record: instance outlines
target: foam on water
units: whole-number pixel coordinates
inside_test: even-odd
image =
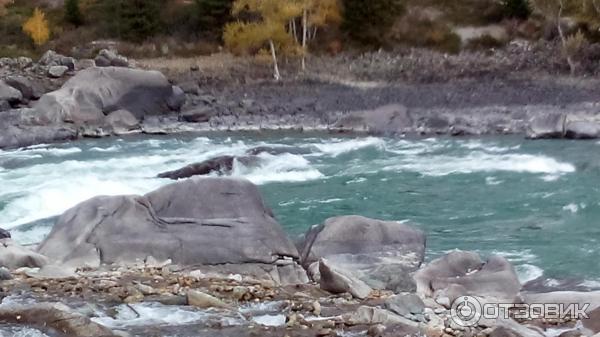
[[[175,326],[206,322],[209,320],[212,322],[218,322],[224,326],[241,325],[240,318],[228,317],[222,313],[217,312],[197,310],[191,307],[172,306],[168,306],[157,303],[143,303],[141,304],[123,305],[116,307],[116,314],[113,318],[106,315],[99,317],[92,318],[92,321],[111,328],[119,328],[141,326],[160,326],[162,325]]]
[[[563,174],[576,172],[576,168],[572,164],[560,162],[553,158],[541,155],[519,154],[491,154],[479,151],[475,151],[463,156],[446,156],[448,155],[411,157],[404,160],[399,164],[394,164],[386,166],[383,170],[394,171],[412,171],[431,176],[444,176],[452,174],[467,174],[477,172],[496,172],[503,171],[508,172],[542,174]]]
[[[525,284],[531,281],[538,279],[544,275],[544,270],[534,265],[528,264],[523,264],[515,266],[515,270],[521,284]]]
[[[318,149],[322,153],[336,157],[342,154],[354,151],[368,147],[384,148],[386,143],[384,139],[372,137],[363,138],[348,140],[332,139],[327,141],[327,143],[318,143],[311,145]]]
[[[0,337],[50,337],[39,330],[27,327],[19,326],[7,326],[3,327],[0,327]]]
[[[260,163],[258,167],[247,167],[236,161],[233,168],[232,176],[243,177],[251,181],[256,184],[262,184],[274,182],[299,182],[324,178],[323,174],[311,166],[310,162],[302,156],[291,154],[284,154],[275,156],[265,153],[259,155]]]

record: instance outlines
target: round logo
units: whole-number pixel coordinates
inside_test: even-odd
[[[457,325],[465,327],[471,327],[476,326],[481,318],[482,312],[482,307],[480,303],[476,298],[469,296],[458,297],[452,304],[451,309],[451,318]]]

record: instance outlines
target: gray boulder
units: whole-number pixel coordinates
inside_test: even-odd
[[[535,117],[531,120],[529,124],[529,128],[527,132],[528,137],[533,139],[552,138],[562,138],[565,133],[565,124],[566,116],[563,114],[554,113],[556,114],[549,114],[539,115]]]
[[[389,310],[399,315],[404,316],[422,314],[425,308],[424,302],[415,294],[405,294],[401,295],[396,295],[392,296],[385,300],[385,307]]]
[[[532,304],[561,304],[565,306],[572,305],[577,305],[582,308],[586,305],[588,312],[590,312],[599,308],[600,308],[600,291],[588,292],[562,291],[555,291],[557,292],[537,293],[522,293],[521,296],[523,303]]]
[[[414,283],[410,274],[417,270],[423,261],[425,250],[425,236],[422,231],[402,223],[381,221],[358,216],[344,216],[328,219],[323,225],[315,226],[309,230],[300,246],[302,264],[311,271],[314,279],[318,280],[320,276],[317,271],[317,261],[322,258],[326,258],[329,264],[338,268],[352,272],[353,277],[358,278],[374,289],[386,289],[398,292],[414,290]]]
[[[60,332],[66,336],[79,337],[114,337],[118,336],[114,332],[107,328],[91,321],[89,318],[75,312],[65,305],[58,303],[47,303],[15,304],[6,305],[0,305],[0,322],[10,324],[24,324],[39,327],[44,331],[53,335]]]
[[[59,66],[53,66],[49,67],[48,72],[48,76],[54,78],[59,78],[64,76],[69,69],[67,66],[57,65]]]
[[[273,265],[283,259],[289,261],[281,267],[294,263],[298,258],[297,251],[264,203],[256,186],[245,180],[218,178],[206,178],[186,181],[169,185],[143,196],[96,197],[80,204],[61,215],[48,237],[39,245],[39,252],[59,262],[72,266],[97,266],[101,264],[128,263],[145,260],[149,255],[160,261],[170,259],[175,263],[186,265],[262,264]]]
[[[30,250],[16,243],[11,238],[5,238],[0,240],[0,267],[5,267],[9,269],[16,269],[24,267],[38,268],[42,267],[48,263],[48,258]]]
[[[0,120],[0,126],[2,130],[0,133],[0,149],[5,148],[13,148],[29,146],[44,143],[51,143],[76,139],[77,137],[77,131],[71,128],[60,126],[23,126],[3,125]]]
[[[413,121],[406,107],[396,104],[391,104],[373,110],[355,111],[348,114],[343,117],[333,125],[332,129],[338,131],[365,132],[371,134],[400,134],[409,131],[413,125]]]
[[[52,50],[48,50],[40,59],[38,62],[41,66],[42,65],[50,67],[57,66],[64,66],[68,68],[66,69],[71,71],[75,69],[75,58],[69,57],[59,54]]]
[[[157,176],[160,178],[166,178],[176,180],[187,178],[194,176],[208,175],[212,173],[226,174],[232,171],[236,161],[246,166],[255,164],[258,162],[258,158],[253,156],[243,156],[239,157],[235,156],[221,156],[201,162],[189,165],[177,170],[162,173]]]
[[[103,123],[105,115],[121,109],[131,112],[139,121],[148,115],[158,115],[170,111],[169,103],[175,94],[173,88],[164,75],[159,72],[115,67],[101,68],[94,67],[83,70],[66,82],[61,89],[43,95],[34,107],[38,111],[39,115],[49,123],[59,123],[63,122],[79,124],[86,123]]]
[[[102,49],[98,54],[96,58],[95,57],[95,62],[98,67],[108,67],[112,66],[117,67],[129,67],[129,60],[125,57],[120,55],[116,52],[112,50],[106,49]]]
[[[591,334],[596,334],[600,333],[600,308],[596,308],[595,310],[591,310],[588,314],[588,317],[581,320],[584,328],[588,330]]]
[[[469,295],[511,301],[515,299],[521,288],[520,283],[512,265],[505,258],[498,256],[491,256],[485,263],[477,253],[460,251],[455,251],[433,261],[418,271],[414,276],[417,286],[417,293],[424,296],[431,297],[443,296],[448,298],[450,302],[461,296]]]
[[[600,137],[600,122],[590,120],[588,121],[582,120],[576,121],[567,121],[565,128],[565,137],[571,139],[595,139]]]
[[[1,228],[0,229],[0,239],[12,238],[11,237],[10,231],[9,233],[8,231]]]
[[[23,98],[23,96],[20,91],[14,88],[8,84],[3,80],[0,80],[0,101],[6,101],[11,104],[16,104],[20,102]]]
[[[23,76],[19,76],[15,75],[16,76],[10,76],[5,79],[6,84],[20,91],[22,95],[23,99],[28,100],[36,99],[40,98],[43,93],[43,89],[38,84],[33,82],[29,79]]]
[[[326,259],[321,259],[319,263],[320,281],[319,281],[321,289],[328,291],[335,294],[348,293],[359,299],[364,299],[368,297],[372,290],[367,284],[353,276],[351,272],[342,269],[333,265],[330,265]]]

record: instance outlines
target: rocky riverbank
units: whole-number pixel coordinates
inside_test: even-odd
[[[205,178],[174,183],[143,196],[96,197],[80,204],[60,216],[48,237],[36,247],[20,247],[4,232],[0,247],[1,282],[0,331],[40,331],[49,336],[393,336],[424,335],[432,337],[491,336],[591,336],[600,331],[596,319],[600,305],[600,292],[558,292],[538,293],[524,290],[511,264],[504,257],[494,256],[484,259],[472,252],[454,251],[425,264],[426,234],[411,224],[381,221],[358,216],[340,216],[313,227],[294,245],[264,204],[256,187],[247,181],[227,178]],[[556,317],[544,312],[535,317],[524,317],[510,310],[496,318],[484,317],[472,322],[459,319],[453,304],[466,296],[484,304],[500,303],[514,305],[549,303],[584,305],[589,319],[571,314]]]
[[[399,74],[398,81],[386,77],[379,81],[364,82],[358,76],[341,78],[339,69],[326,62],[314,62],[330,69],[330,73],[316,69],[302,76],[281,83],[241,80],[231,76],[216,77],[211,73],[193,66],[186,71],[168,72],[170,79],[157,72],[132,68],[133,63],[114,53],[102,51],[95,60],[78,60],[49,52],[38,63],[25,58],[1,60],[3,79],[0,83],[0,128],[4,131],[0,136],[0,148],[21,147],[44,143],[66,141],[83,137],[100,137],[133,133],[164,134],[193,131],[286,129],[365,133],[382,135],[462,135],[521,134],[536,138],[596,138],[600,136],[600,123],[597,118],[598,106],[597,79],[583,77],[567,78],[559,76],[553,77],[525,68],[519,73],[484,72],[480,75],[459,76],[450,81],[424,81],[425,76],[405,82]],[[400,65],[393,58],[384,63],[390,73]],[[381,73],[382,64],[375,57],[373,68]],[[432,58],[419,58],[425,63],[430,62]],[[474,66],[487,68],[487,64]],[[448,72],[455,68],[449,65]],[[469,65],[467,55],[464,62]]]

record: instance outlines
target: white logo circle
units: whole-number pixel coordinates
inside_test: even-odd
[[[482,312],[482,307],[480,303],[476,298],[469,296],[463,296],[458,298],[452,303],[451,310],[451,318],[457,325],[465,327],[471,327],[476,326],[481,318]]]

